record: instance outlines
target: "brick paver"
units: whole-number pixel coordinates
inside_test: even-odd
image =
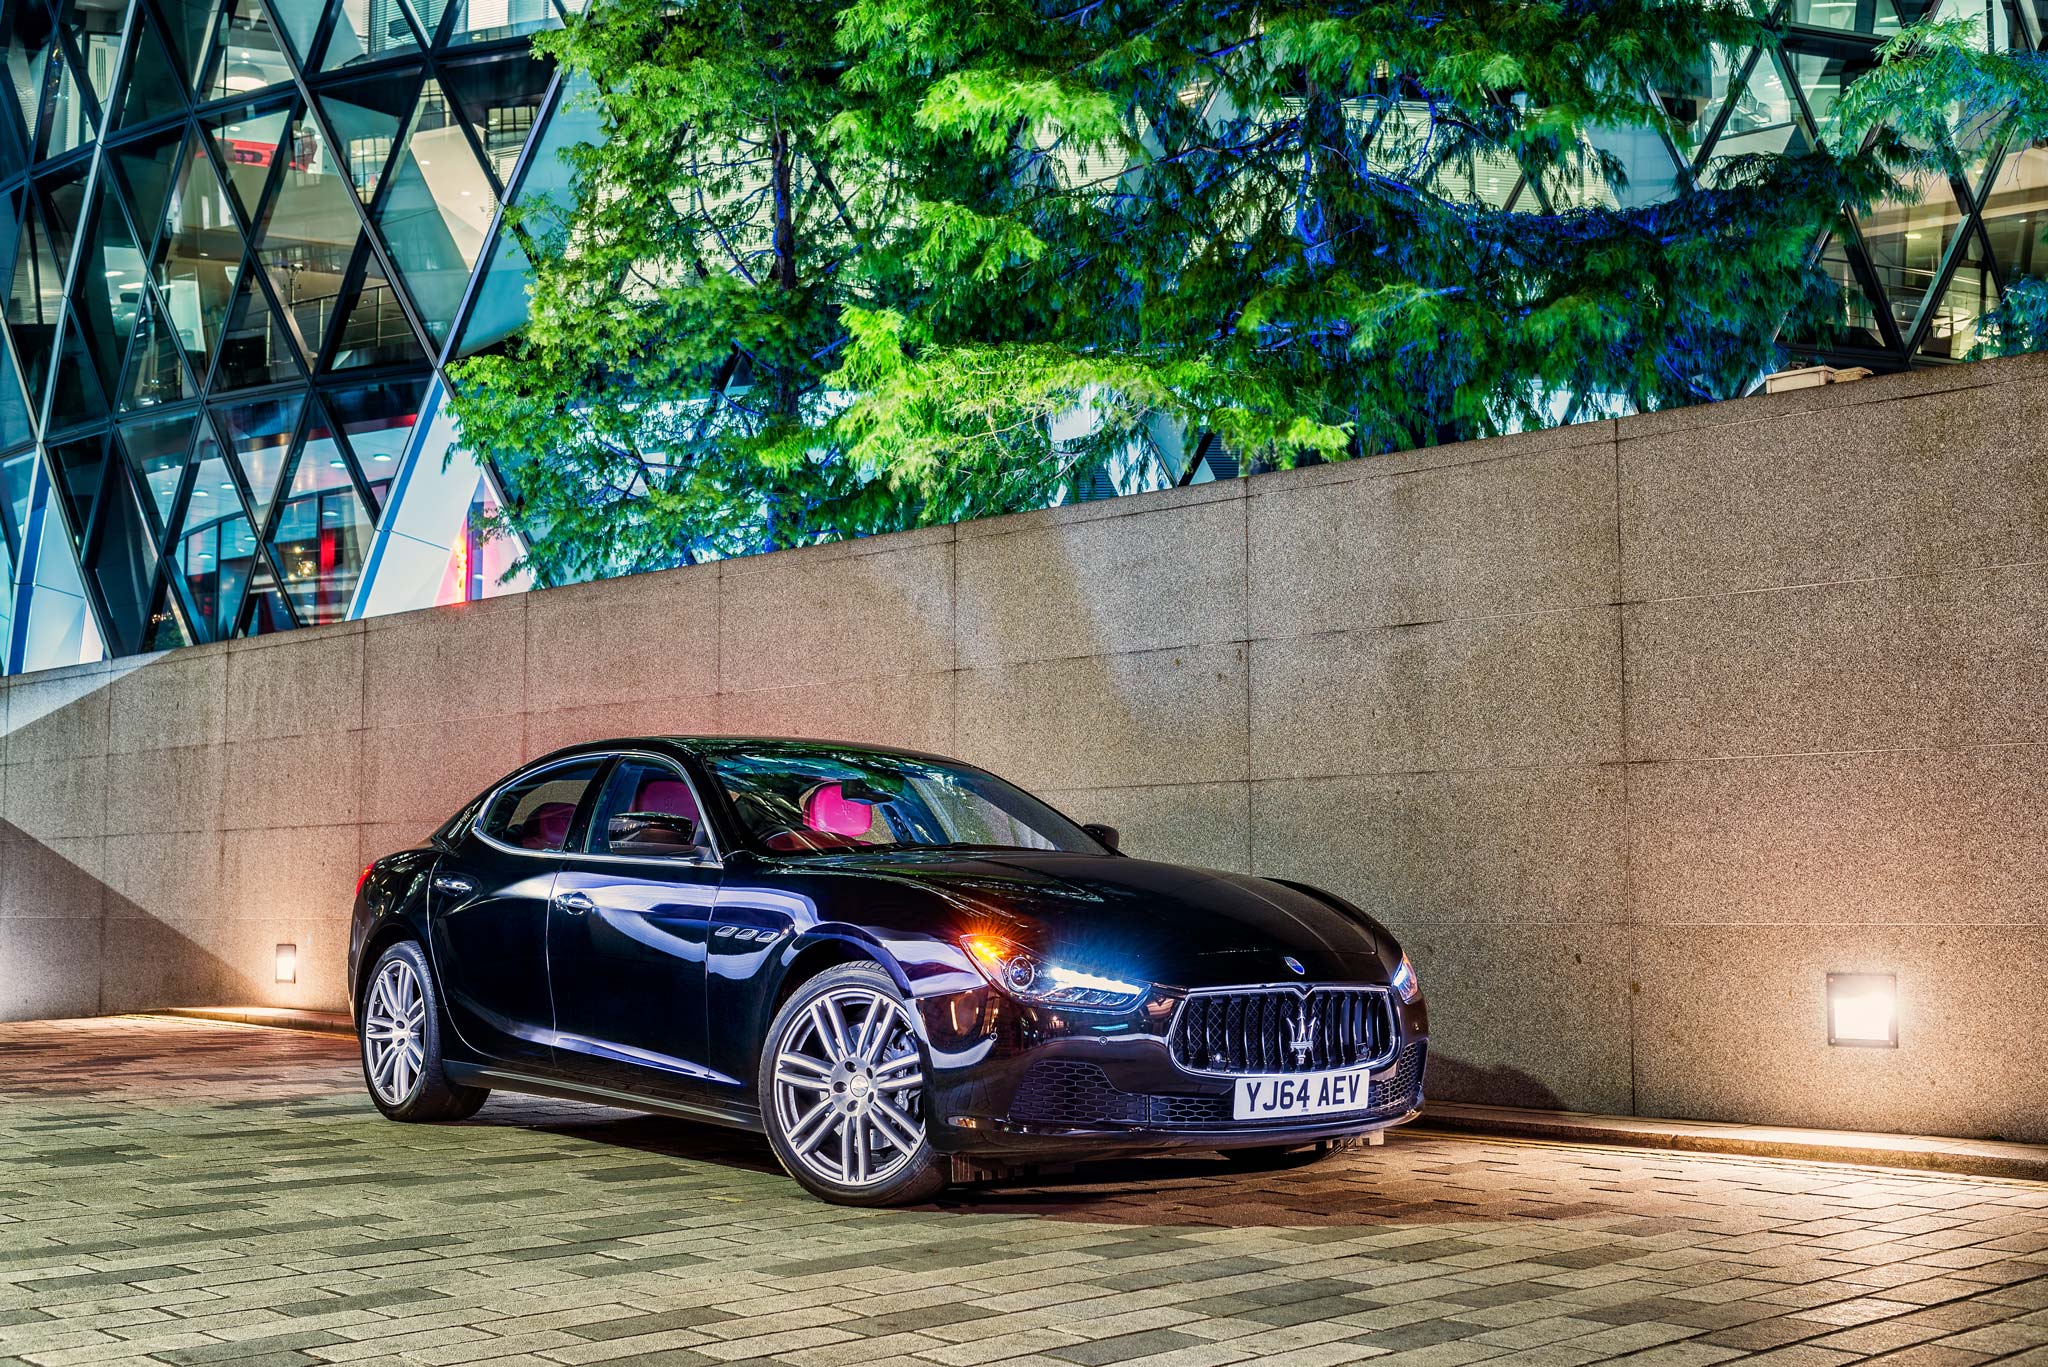
[[[1975,1367],[1995,1361],[2048,1365],[2048,1187],[1802,1164],[1405,1134],[1304,1170],[1247,1178],[1206,1157],[1095,1166],[1061,1182],[954,1194],[932,1209],[867,1213],[818,1205],[779,1174],[759,1141],[662,1120],[500,1096],[467,1125],[389,1125],[366,1102],[346,1039],[186,1022],[115,1019],[0,1027],[0,1364],[574,1364],[967,1364],[1330,1367],[1373,1359],[1376,1367],[1709,1366],[1743,1360],[1764,1367]]]

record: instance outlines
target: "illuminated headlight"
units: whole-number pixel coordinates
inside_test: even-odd
[[[1390,980],[1390,985],[1404,1003],[1413,1004],[1421,995],[1419,979],[1411,962],[1404,952],[1398,967]]]
[[[977,934],[966,936],[961,943],[982,973],[997,987],[1023,1002],[1080,1009],[1123,1010],[1135,1005],[1146,993],[1146,985],[1105,976],[1048,960],[1000,937]]]

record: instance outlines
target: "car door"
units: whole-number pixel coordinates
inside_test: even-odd
[[[581,1080],[686,1100],[733,1082],[706,1067],[705,950],[721,872],[691,781],[679,765],[656,755],[630,753],[622,756],[606,780],[589,821],[583,852],[570,855],[556,881],[548,922],[548,951],[560,1066]]]
[[[466,829],[450,834],[431,883],[430,941],[447,1014],[460,1042],[487,1059],[544,1069],[553,1062],[555,1022],[547,969],[548,916],[555,883],[571,836],[577,832],[607,757],[598,754],[537,766],[515,775],[484,803],[480,817]]]

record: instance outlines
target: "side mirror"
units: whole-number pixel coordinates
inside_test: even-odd
[[[1120,852],[1120,832],[1116,827],[1100,823],[1084,823],[1082,829],[1090,836],[1113,852]]]

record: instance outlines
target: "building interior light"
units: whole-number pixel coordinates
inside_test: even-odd
[[[1829,1044],[1836,1046],[1895,1048],[1898,1043],[1898,1024],[1896,976],[1887,974],[1828,973],[1826,980]]]
[[[276,946],[275,967],[275,981],[280,984],[296,984],[297,956],[296,944],[280,944]]]

